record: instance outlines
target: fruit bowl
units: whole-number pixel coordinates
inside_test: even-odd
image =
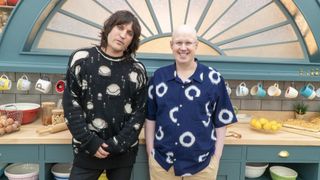
[[[251,130],[252,129],[255,131],[263,133],[272,134],[276,133],[280,130],[272,130],[258,129],[256,128],[251,126]]]
[[[277,121],[273,120],[269,120],[265,118],[261,118],[257,119],[258,118],[253,118],[250,122],[250,127],[254,130],[265,133],[275,133],[279,131],[281,129],[282,125],[282,124]]]

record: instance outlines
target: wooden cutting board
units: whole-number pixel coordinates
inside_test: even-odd
[[[293,125],[289,124],[283,123],[283,126],[286,127],[290,128],[297,129],[305,131],[314,132],[320,132],[320,130],[318,129],[308,128],[300,126]]]
[[[303,135],[311,137],[320,138],[320,132],[315,132],[299,129],[294,128],[290,127],[287,127],[283,126],[280,130],[292,133]]]

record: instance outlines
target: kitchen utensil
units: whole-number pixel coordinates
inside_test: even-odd
[[[37,119],[39,114],[40,109],[40,105],[35,103],[12,103],[10,104],[5,104],[0,106],[0,112],[7,111],[7,112],[11,112],[13,113],[18,111],[22,111],[22,117],[21,124],[25,124],[30,123]],[[12,106],[16,107],[16,109],[12,109],[8,110],[7,108],[8,106]]]
[[[286,89],[285,96],[287,98],[296,98],[298,95],[298,90],[297,90],[293,87],[289,87]]]
[[[279,84],[277,83],[273,84],[275,85],[270,86],[267,90],[268,95],[271,96],[280,96],[281,94],[281,89],[279,88]]]
[[[72,164],[68,163],[58,163],[54,165],[51,169],[51,171],[54,176],[56,180],[65,180],[69,179],[70,174],[72,166]]]
[[[55,102],[43,102],[41,103],[42,113],[42,118],[41,116],[42,125],[48,125],[52,124],[52,111],[56,106]]]
[[[252,118],[252,115],[248,114],[238,114],[236,116],[239,124],[240,123],[249,123]]]
[[[269,168],[270,172],[270,173],[272,180],[296,180],[296,179],[298,175],[298,173],[294,170],[290,168],[283,166],[273,166]]]
[[[243,136],[241,134],[234,131],[227,131],[226,136],[227,137],[234,137],[239,139]]]
[[[41,134],[50,133],[55,133],[63,131],[68,129],[68,128],[65,122],[57,124],[54,125],[51,125],[37,129],[36,132],[41,135]]]
[[[58,80],[56,84],[55,85],[55,89],[57,93],[63,93],[65,88],[65,81],[63,80]]]
[[[2,76],[1,74],[0,81],[0,90],[10,90],[12,85],[12,83],[10,79],[4,74]]]
[[[282,127],[281,130],[283,131],[292,133],[302,135],[316,138],[320,138],[320,132],[313,132],[304,130],[298,129],[287,127]]]
[[[245,172],[245,177],[250,178],[257,178],[261,176],[265,171],[266,169],[269,165],[268,163],[246,163]]]
[[[5,168],[5,174],[8,178],[10,180],[38,180],[39,170],[39,166],[38,164],[24,163],[14,163]]]
[[[48,79],[40,79],[42,78],[38,79],[37,83],[36,81],[35,89],[41,92],[46,94],[47,93],[51,90],[52,85],[51,81],[47,78]]]
[[[242,82],[237,86],[236,91],[236,96],[247,96],[249,94],[249,90],[246,86],[245,82]]]
[[[311,100],[316,96],[315,88],[314,85],[313,85],[310,83],[306,84],[308,85],[303,86],[300,90],[300,94],[305,97]]]
[[[18,79],[17,84],[17,90],[23,91],[27,91],[30,90],[31,82],[32,81],[29,81],[27,76],[24,74],[25,75],[21,76],[22,77]]]

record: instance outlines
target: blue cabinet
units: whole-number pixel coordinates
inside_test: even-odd
[[[316,146],[281,146],[261,145],[257,146],[243,145],[225,145],[222,157],[220,161],[220,165],[217,180],[245,180],[245,166],[246,162],[267,162],[271,165],[283,165],[295,169],[299,175],[298,179],[316,180],[320,179],[320,147]],[[17,162],[28,162],[39,163],[40,169],[39,180],[51,180],[53,177],[50,170],[54,163],[72,162],[73,157],[72,152],[72,148],[70,144],[26,144],[12,145],[0,144],[0,161],[12,163]],[[140,145],[138,154],[132,176],[132,180],[149,180],[148,165],[145,148],[145,145]],[[270,179],[269,171],[268,168],[264,175],[256,180],[265,180]],[[289,154],[280,154],[286,152]]]

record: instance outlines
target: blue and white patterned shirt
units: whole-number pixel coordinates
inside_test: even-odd
[[[185,176],[194,174],[207,167],[215,150],[215,143],[216,139],[215,128],[222,127],[237,121],[233,108],[226,90],[224,79],[215,69],[208,67],[197,62],[197,68],[193,75],[184,83],[177,75],[175,64],[160,68],[154,74],[149,83],[147,107],[147,119],[156,121],[155,131],[154,150],[153,154],[156,161],[167,171],[173,165],[176,176]]]

